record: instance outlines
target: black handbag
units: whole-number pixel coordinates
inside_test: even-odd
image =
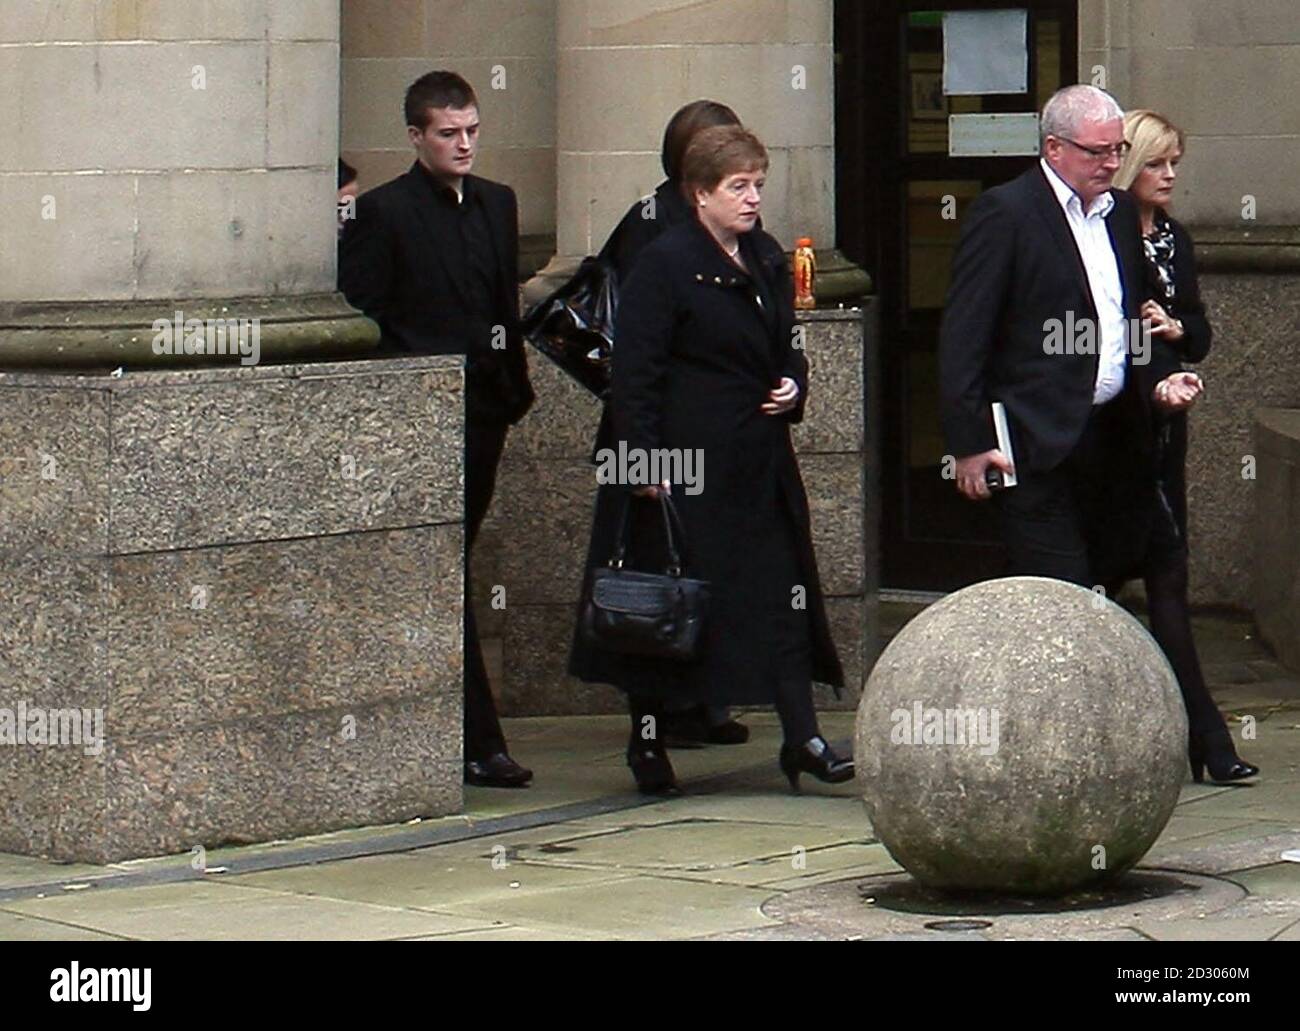
[[[583,596],[579,626],[585,641],[594,648],[625,654],[689,662],[699,657],[710,595],[710,583],[686,577],[674,533],[684,542],[680,520],[668,495],[660,496],[670,564],[663,575],[623,569],[630,527],[631,497],[626,501],[613,555],[606,566],[594,567],[589,574]]]
[[[617,276],[611,264],[601,257],[586,257],[572,278],[549,296],[529,310],[522,320],[521,331],[524,338],[584,387],[600,398],[604,398],[609,390],[614,321],[618,302]]]

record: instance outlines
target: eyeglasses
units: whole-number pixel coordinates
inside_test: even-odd
[[[1104,148],[1094,148],[1085,146],[1072,139],[1062,136],[1055,137],[1068,143],[1085,153],[1094,160],[1102,160],[1107,157],[1113,157],[1122,160],[1132,148],[1131,142],[1125,141],[1112,147]]]

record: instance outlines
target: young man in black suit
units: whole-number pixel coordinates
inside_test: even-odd
[[[509,187],[470,174],[477,148],[480,123],[476,95],[468,83],[456,73],[435,70],[415,81],[405,95],[405,117],[417,160],[407,173],[359,197],[354,218],[346,225],[340,247],[339,285],[349,302],[380,324],[384,348],[393,353],[466,355],[465,496],[466,553],[464,753],[466,782],[485,786],[514,787],[527,785],[533,774],[509,757],[488,682],[470,598],[468,556],[488,508],[509,425],[519,420],[534,401],[518,325],[518,229],[516,196]]]
[[[1154,421],[1158,412],[1185,409],[1201,389],[1195,375],[1182,372],[1174,350],[1143,331],[1139,313],[1146,294],[1142,247],[1136,205],[1126,193],[1110,189],[1125,148],[1122,111],[1111,96],[1090,85],[1060,89],[1045,106],[1041,122],[1041,160],[1017,179],[983,193],[966,212],[954,260],[940,338],[941,413],[947,450],[956,458],[956,487],[970,500],[991,498],[986,472],[1013,469],[998,447],[989,407],[994,400],[1005,403],[1018,485],[993,493],[1013,574],[1054,577],[1092,588],[1173,545],[1156,488]]]

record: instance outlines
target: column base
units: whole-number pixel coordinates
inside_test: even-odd
[[[125,302],[14,302],[0,305],[0,368],[87,371],[231,364],[280,364],[302,360],[351,359],[373,354],[381,337],[377,326],[347,304],[340,293],[325,293],[295,296],[223,298],[154,299]],[[186,352],[184,323],[195,318],[206,326],[220,320],[247,320],[255,329],[257,357],[241,353],[233,332],[224,340],[226,353]],[[182,331],[177,333],[178,312]],[[219,347],[224,339],[213,336]]]

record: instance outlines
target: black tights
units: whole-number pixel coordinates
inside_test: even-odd
[[[774,704],[782,726],[784,745],[793,747],[801,745],[811,738],[821,736],[813,703],[810,681],[804,680],[783,680],[778,683]],[[664,709],[664,700],[645,695],[629,694],[629,708],[631,719],[629,750],[636,746],[655,751],[663,750],[657,739],[658,729],[662,724]]]
[[[1188,604],[1188,573],[1186,552],[1181,550],[1144,575],[1152,635],[1163,650],[1177,678],[1188,716],[1190,735],[1199,737],[1220,732],[1227,733],[1225,722],[1207,688],[1200,665],[1193,637]],[[1107,593],[1113,597],[1121,584],[1116,584]]]

